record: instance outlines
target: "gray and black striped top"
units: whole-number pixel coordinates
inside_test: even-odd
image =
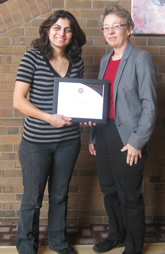
[[[31,84],[30,91],[29,90],[30,95],[29,99],[33,105],[42,110],[48,113],[52,114],[53,99],[54,81],[54,77],[59,77],[59,76],[52,67],[49,62],[44,60],[39,50],[34,49],[29,51],[25,52],[18,69],[16,80],[24,82]],[[48,123],[44,121],[34,118],[27,116],[26,115],[24,123],[24,127],[23,138],[29,142],[42,143],[49,143],[58,142],[66,140],[78,138],[80,135],[79,124],[75,123],[70,126],[66,126],[62,128],[56,128],[52,126]],[[66,76],[72,78],[82,78],[83,76],[84,66],[83,61],[80,57],[75,63],[70,63]]]

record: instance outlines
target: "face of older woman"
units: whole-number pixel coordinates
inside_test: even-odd
[[[112,48],[117,49],[125,47],[125,46],[127,43],[129,36],[131,32],[131,29],[128,29],[126,25],[123,21],[123,19],[115,14],[110,14],[105,17],[103,26],[102,30],[106,41]]]

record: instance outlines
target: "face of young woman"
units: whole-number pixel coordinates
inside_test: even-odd
[[[70,24],[70,21],[66,18],[59,18],[54,25],[51,26],[48,34],[50,43],[53,48],[59,47],[57,48],[66,48],[66,46],[70,44],[72,37],[72,32]]]
[[[106,41],[111,47],[115,49],[124,47],[127,42],[128,39],[130,34],[131,34],[131,29],[128,29],[126,25],[123,21],[123,19],[115,14],[110,14],[105,17],[103,27],[103,31],[104,37]]]

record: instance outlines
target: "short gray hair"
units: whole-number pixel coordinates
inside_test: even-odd
[[[106,16],[110,14],[114,14],[122,18],[124,22],[127,26],[128,28],[132,28],[133,30],[134,26],[134,23],[131,16],[130,12],[124,8],[119,5],[114,5],[110,6],[107,6],[104,10],[102,15],[101,16],[101,22],[103,23]]]

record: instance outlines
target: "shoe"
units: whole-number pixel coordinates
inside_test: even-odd
[[[57,254],[76,254],[76,252],[74,251],[75,250],[70,247],[68,247],[57,251],[56,250]]]
[[[123,247],[125,245],[124,241],[120,240],[121,241],[117,240],[112,240],[107,238],[107,239],[104,240],[100,242],[95,245],[94,244],[93,250],[97,253],[103,253],[109,251],[114,248],[121,247]]]

